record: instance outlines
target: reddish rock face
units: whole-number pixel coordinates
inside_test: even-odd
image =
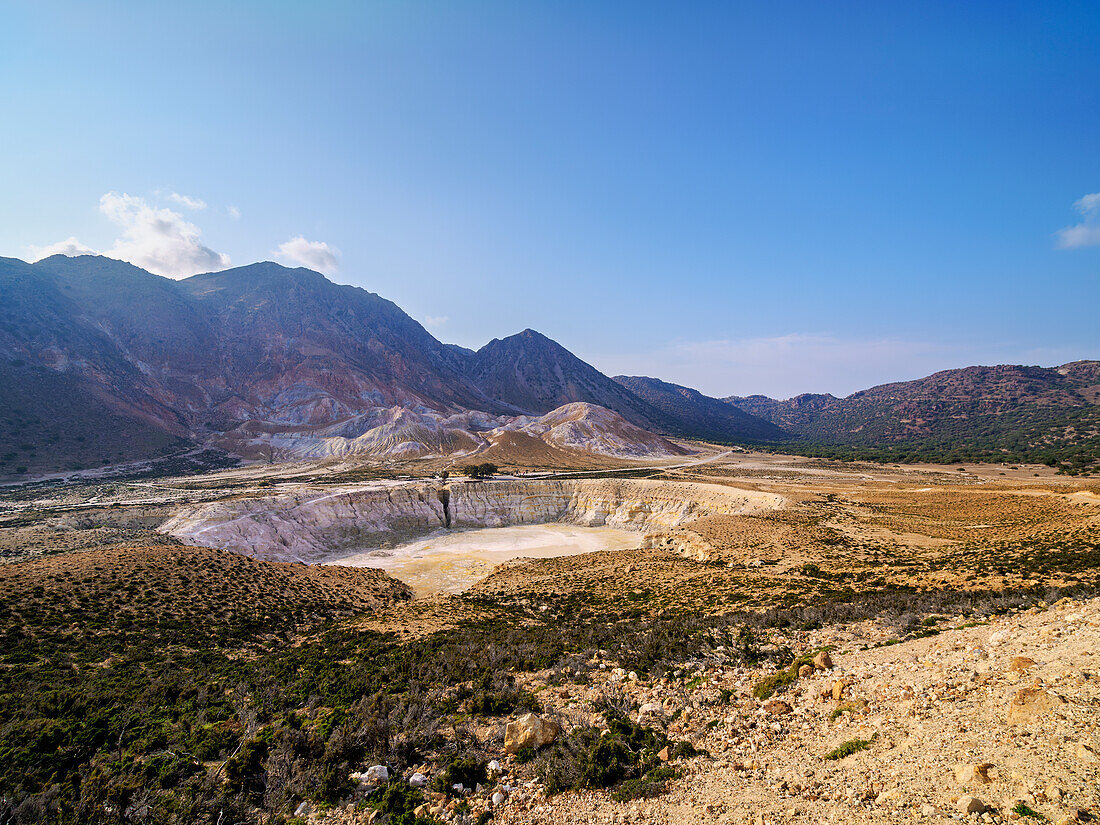
[[[965,421],[995,426],[1000,417],[1034,409],[1070,411],[1097,404],[1100,397],[1100,362],[1083,361],[1052,368],[1013,365],[979,366],[943,371],[917,380],[880,385],[840,399],[832,395],[804,394],[782,401],[763,396],[731,397],[725,401],[794,433],[839,443],[886,443],[909,440],[940,432],[945,428],[959,429]]]
[[[479,443],[467,433],[499,426],[502,421],[470,422],[443,430],[466,430],[467,436],[440,435],[434,422],[389,420],[406,410],[414,418],[425,413],[442,418],[471,411],[490,416],[540,415],[577,400],[618,410],[632,425],[660,427],[661,413],[554,342],[530,330],[475,352],[441,343],[393,303],[362,289],[332,283],[316,272],[264,263],[171,281],[122,262],[94,256],[56,256],[32,265],[12,260],[0,261],[0,352],[32,371],[59,376],[107,402],[122,416],[176,436],[204,440],[217,435],[221,445],[238,450],[255,438],[338,427],[340,437],[353,439],[378,426],[409,429],[444,450],[457,437],[457,449],[473,449]],[[577,415],[572,430],[600,423],[591,416]],[[90,420],[91,438],[102,437]],[[388,411],[388,420],[375,420],[379,411]]]

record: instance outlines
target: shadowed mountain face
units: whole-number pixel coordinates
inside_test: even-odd
[[[158,435],[104,451],[104,461],[145,457],[151,442],[161,451],[185,438],[203,440],[229,433],[220,443],[232,446],[264,433],[313,431],[334,427],[372,426],[372,411],[408,409],[453,415],[471,410],[495,416],[542,415],[570,402],[587,402],[613,410],[638,427],[678,435],[690,435],[678,423],[546,337],[529,330],[474,351],[441,343],[393,303],[360,288],[333,284],[318,273],[265,262],[174,282],[123,262],[95,256],[56,256],[32,264],[0,258],[0,383],[23,382],[22,392],[5,392],[13,422],[29,413],[36,423],[22,427],[33,446],[63,429],[95,444],[108,437],[105,428]],[[74,461],[58,448],[58,470],[85,463],[86,456]],[[4,475],[25,462],[18,455],[0,468]]]
[[[556,342],[533,330],[528,329],[503,339],[494,339],[468,358],[466,370],[471,379],[487,393],[531,414],[544,414],[565,404],[580,401],[598,405],[615,411],[637,426],[669,432],[669,422],[661,412],[580,359]]]
[[[614,376],[615,381],[663,413],[667,420],[672,421],[680,434],[692,433],[694,437],[718,441],[729,441],[731,432],[739,435],[733,440],[769,442],[783,441],[791,436],[771,422],[747,413],[726,401],[706,396],[693,389],[647,377]]]
[[[218,403],[230,418],[262,418],[276,423],[310,425],[326,423],[377,406],[424,406],[449,411],[475,409],[490,412],[512,412],[511,408],[486,395],[463,374],[463,359],[391,302],[359,288],[333,284],[319,274],[305,269],[291,270],[270,262],[202,275],[179,282],[179,289],[187,294],[209,320],[219,344],[219,370],[226,397]]]

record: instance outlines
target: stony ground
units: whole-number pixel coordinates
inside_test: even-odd
[[[771,641],[809,651],[832,645],[831,667],[815,669],[765,701],[753,697],[752,688],[772,670],[730,666],[721,648],[705,661],[684,662],[678,675],[650,681],[603,662],[589,685],[546,686],[538,673],[527,682],[565,729],[599,720],[592,701],[609,696],[625,697],[639,720],[664,728],[672,738],[686,738],[709,753],[680,763],[685,776],[670,783],[669,792],[654,799],[618,803],[605,792],[563,793],[548,799],[528,768],[499,751],[503,775],[469,798],[469,822],[499,794],[493,821],[503,825],[541,823],[748,823],[1015,821],[1081,822],[1100,820],[1100,599],[1062,602],[979,623],[963,616],[926,623],[929,636],[890,645],[896,629],[873,622],[779,636]],[[372,821],[370,811],[349,808],[311,816],[311,821],[335,824]],[[827,758],[838,747],[859,739],[864,748],[841,758]],[[434,805],[436,815],[456,821],[466,821],[445,809],[440,798]],[[486,730],[485,739],[503,743],[502,730]]]
[[[308,679],[325,661],[314,633],[335,619],[349,619],[356,630],[391,632],[423,664],[437,656],[434,633],[477,660],[482,648],[463,647],[464,640],[505,637],[484,629],[506,626],[509,645],[525,646],[527,627],[539,662],[557,661],[556,672],[514,673],[515,679],[568,731],[609,724],[598,708],[605,701],[629,710],[633,717],[709,754],[672,763],[683,775],[649,800],[614,802],[608,792],[563,793],[547,799],[533,767],[504,754],[506,717],[482,718],[465,704],[430,707],[441,743],[425,734],[414,755],[431,788],[456,754],[499,760],[502,773],[463,800],[465,808],[428,790],[428,813],[457,825],[475,825],[482,812],[499,823],[756,823],[1029,820],[1029,810],[1053,821],[1100,818],[1100,599],[984,621],[989,611],[1035,599],[1058,587],[1064,593],[1095,594],[1100,584],[1100,482],[1056,477],[1044,468],[898,468],[747,455],[665,474],[678,480],[704,481],[782,496],[790,505],[763,515],[711,516],[645,538],[643,548],[575,557],[508,562],[464,595],[406,601],[393,581],[336,569],[273,565],[222,552],[170,545],[154,528],[183,505],[358,482],[403,483],[390,468],[319,465],[239,469],[186,480],[104,481],[0,490],[0,650],[11,655],[9,700],[33,693],[19,674],[30,663],[43,674],[64,657],[78,656],[78,668],[62,676],[112,669],[117,651],[135,653],[131,676],[161,679],[157,659],[167,644],[188,655],[206,646],[232,652],[233,660],[276,652],[311,664],[290,678]],[[728,633],[724,641],[709,637],[700,661],[679,661],[666,678],[631,678],[626,660],[640,654],[657,627],[686,616],[704,616],[697,633]],[[756,699],[752,688],[784,662],[752,666],[724,645],[748,621],[764,651],[787,648],[798,654],[832,646],[832,665],[804,675],[768,700]],[[314,786],[289,787],[289,807],[276,799],[257,820],[307,800],[345,800],[314,823],[378,822],[344,797],[313,794]],[[38,703],[23,721],[37,731],[59,715],[76,730],[85,715]],[[10,726],[1,730],[23,755],[39,752],[34,737]],[[436,699],[457,692],[463,667],[428,685]],[[225,711],[251,737],[259,722],[246,706]],[[258,682],[257,703],[286,684],[286,677]],[[784,614],[792,624],[818,630],[758,630]],[[326,703],[359,712],[326,682]],[[857,739],[867,745],[833,761],[826,754]],[[229,665],[194,672],[228,680]],[[879,620],[828,626],[844,617],[883,616]],[[656,673],[670,660],[665,649],[651,662]],[[160,698],[140,712],[157,722]],[[278,706],[297,714],[297,695]],[[215,779],[221,762],[203,763]]]

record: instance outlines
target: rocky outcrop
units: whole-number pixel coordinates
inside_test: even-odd
[[[292,560],[316,563],[449,527],[492,527],[557,522],[635,530],[657,535],[701,516],[749,514],[781,508],[785,500],[778,495],[716,485],[638,480],[553,481],[543,480],[449,484],[423,483],[380,484],[322,492],[301,492],[196,505],[185,509],[161,526],[160,531],[190,544],[224,549],[272,560]]]
[[[542,718],[532,713],[527,713],[508,723],[506,727],[504,748],[506,753],[515,754],[526,748],[537,749],[545,746],[555,741],[561,731],[561,726],[552,720]]]
[[[267,444],[280,456],[309,457],[360,455],[418,457],[453,455],[473,456],[491,449],[512,433],[526,436],[550,447],[576,453],[629,459],[674,457],[689,454],[690,450],[633,425],[612,410],[582,402],[573,402],[541,416],[494,416],[474,411],[446,414],[427,409],[377,408],[327,427],[316,429],[297,429],[272,435],[258,425],[243,428],[238,434],[245,442],[233,442],[237,447],[248,446],[253,453]]]

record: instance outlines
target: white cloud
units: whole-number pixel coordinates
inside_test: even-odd
[[[237,206],[233,205],[226,206],[226,211],[230,218],[234,220],[239,220],[241,216],[241,211]]]
[[[151,206],[142,198],[116,192],[109,192],[101,197],[100,212],[123,230],[122,235],[104,255],[132,263],[156,274],[174,278],[181,278],[203,272],[225,269],[230,265],[229,256],[215,251],[201,243],[201,230],[178,213],[169,209]]]
[[[339,251],[325,242],[315,241],[310,241],[299,235],[279,245],[274,254],[283,260],[296,264],[327,274],[334,272],[338,266]]]
[[[1082,222],[1057,231],[1058,247],[1065,249],[1096,245],[1100,245],[1100,192],[1087,194],[1075,202],[1074,206],[1083,217]]]
[[[69,256],[75,256],[88,254],[93,255],[100,253],[82,243],[75,236],[71,236],[67,239],[53,244],[42,246],[28,246],[29,256],[28,260],[34,262],[58,254]]]
[[[449,319],[448,316],[429,316],[424,316],[423,323],[426,328],[437,328],[446,324]]]
[[[168,195],[168,199],[185,208],[196,211],[207,209],[207,204],[200,199],[190,197],[176,192],[173,192]]]

